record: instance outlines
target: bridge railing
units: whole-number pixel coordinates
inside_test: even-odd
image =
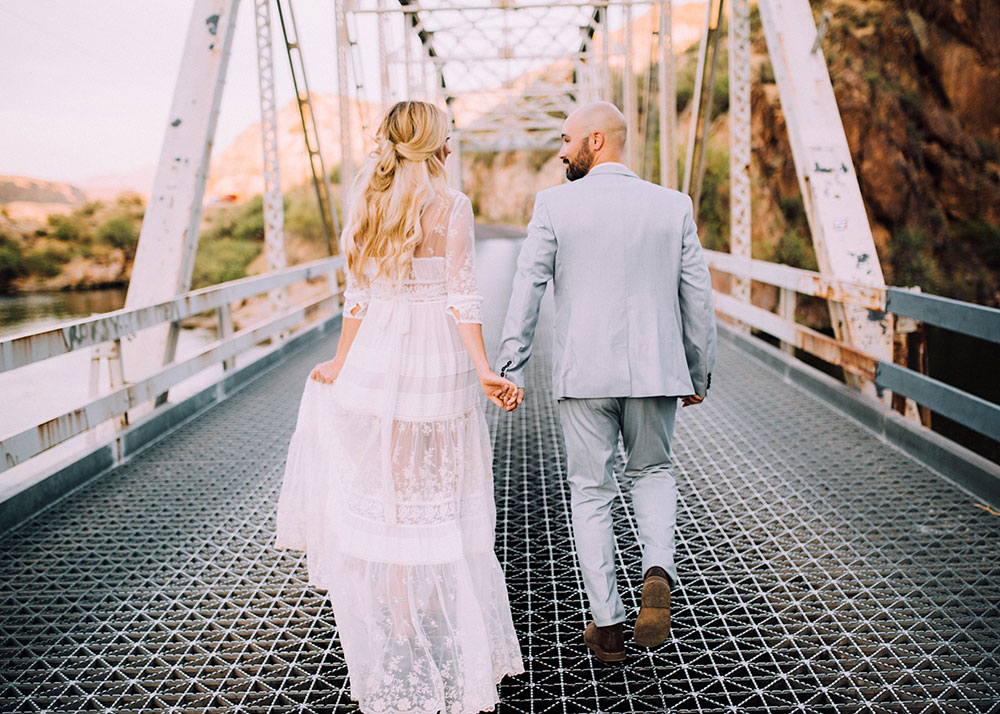
[[[91,394],[91,401],[68,410],[60,415],[5,438],[0,443],[0,473],[115,418],[126,424],[127,412],[141,404],[155,401],[172,387],[202,371],[221,363],[224,372],[233,367],[235,357],[266,340],[280,337],[296,326],[312,324],[313,316],[326,307],[338,309],[340,291],[336,289],[336,272],[344,266],[344,257],[331,257],[314,261],[260,276],[254,276],[192,291],[160,303],[138,308],[123,309],[61,324],[51,328],[0,340],[0,373],[12,370],[85,348],[111,344],[115,355],[121,356],[121,341],[131,337],[139,331],[165,323],[177,325],[186,318],[215,309],[219,323],[219,338],[193,356],[172,361],[154,373],[134,383],[122,385],[103,395]],[[234,332],[231,303],[318,277],[328,277],[329,287],[323,293],[279,312],[262,322]]]
[[[716,271],[777,287],[779,291],[778,310],[774,312],[739,300],[729,295],[715,291],[716,310],[721,314],[777,338],[790,350],[798,348],[849,372],[873,381],[877,387],[902,395],[931,410],[1000,442],[1000,406],[902,365],[879,359],[846,343],[795,322],[796,295],[804,294],[923,322],[1000,344],[1000,310],[896,287],[877,287],[828,277],[815,272],[755,259],[745,260],[724,252],[705,250],[709,265]]]

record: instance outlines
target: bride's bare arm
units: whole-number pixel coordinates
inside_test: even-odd
[[[489,400],[499,407],[512,411],[516,406],[516,402],[513,398],[517,390],[516,384],[494,373],[489,364],[485,349],[482,333],[481,323],[467,322],[456,324],[461,339],[473,363],[482,389]],[[453,314],[458,314],[452,309]]]
[[[353,318],[344,313],[340,336],[335,357],[331,360],[316,365],[310,374],[310,378],[324,383],[331,384],[335,381],[345,361],[363,319]]]

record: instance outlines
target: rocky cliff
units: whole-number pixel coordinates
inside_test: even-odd
[[[834,15],[824,46],[837,100],[888,283],[920,286],[926,290],[984,304],[1000,305],[1000,49],[1000,15],[994,2],[916,0],[862,3],[847,0],[822,3]],[[784,120],[775,86],[767,81],[769,68],[763,64],[753,91],[754,153],[764,200],[787,207],[798,192]],[[754,52],[762,57],[767,53],[761,31],[755,33]]]

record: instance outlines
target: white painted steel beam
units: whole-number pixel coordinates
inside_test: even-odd
[[[658,72],[660,154],[660,185],[677,189],[677,166],[676,143],[677,118],[676,113],[676,67],[672,34],[672,0],[666,0],[659,3],[659,23],[658,35],[659,49]]]
[[[0,340],[0,372],[11,370],[22,366],[68,353],[75,350],[125,338],[132,341],[141,331],[181,320],[188,317],[273,290],[280,289],[297,282],[334,274],[346,264],[342,256],[320,259],[264,275],[254,276],[200,289],[157,303],[137,308],[126,308],[66,323],[27,335],[18,335]]]
[[[745,303],[732,296],[716,292],[713,298],[716,312],[763,331],[776,337],[784,343],[795,346],[828,362],[842,367],[846,372],[868,380],[874,380],[879,361],[876,357],[805,326],[788,322],[780,316],[751,304]]]
[[[254,345],[288,330],[300,323],[316,308],[330,303],[334,297],[330,295],[324,295],[305,304],[296,306],[278,315],[267,323],[242,330],[225,339],[216,342],[193,357],[173,364],[136,383],[116,390],[85,405],[0,441],[0,473],[56,445],[85,432],[114,417],[125,414],[139,404],[148,402],[171,387],[203,370],[245,352]]]
[[[187,291],[190,286],[211,152],[235,26],[239,0],[195,0],[153,187],[144,217],[125,302],[126,307],[132,308],[159,302]],[[164,326],[149,331],[123,346],[124,378],[131,383],[171,360],[175,340],[168,340],[168,328]]]
[[[834,277],[884,287],[885,283],[825,60],[821,50],[813,51],[816,28],[808,0],[759,0],[760,12],[784,114],[787,122],[796,171],[821,272]],[[864,309],[830,303],[832,322],[838,338],[881,360],[892,361],[892,331],[888,321]],[[876,391],[872,382],[865,380],[854,385],[875,396]]]
[[[734,275],[743,274],[756,281],[804,294],[844,303],[874,311],[886,310],[887,289],[876,286],[860,283],[789,266],[756,259],[746,260],[725,252],[705,250],[706,259],[710,268]]]
[[[350,69],[350,46],[347,29],[346,0],[334,0],[336,47],[336,71],[338,87],[338,105],[341,151],[341,165],[340,174],[342,213],[346,221],[354,175],[352,151],[352,135],[350,111],[350,96],[348,80]]]

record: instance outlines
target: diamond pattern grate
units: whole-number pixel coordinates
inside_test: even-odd
[[[1000,713],[1000,520],[973,506],[968,496],[723,343],[712,397],[698,408],[682,410],[674,443],[680,491],[677,559],[683,586],[674,593],[674,637],[655,652],[631,648],[625,667],[604,666],[585,653],[580,637],[588,616],[569,536],[568,494],[554,403],[546,396],[549,364],[544,348],[533,359],[526,405],[512,416],[489,413],[494,434],[499,556],[506,570],[515,620],[529,672],[502,685],[500,713],[639,712]],[[272,550],[274,509],[303,380],[311,366],[334,350],[333,337],[303,350],[110,474],[36,517],[0,541],[0,712],[353,712],[333,616],[321,593],[307,588],[304,556]],[[635,607],[640,558],[627,502],[617,504],[623,597]]]

